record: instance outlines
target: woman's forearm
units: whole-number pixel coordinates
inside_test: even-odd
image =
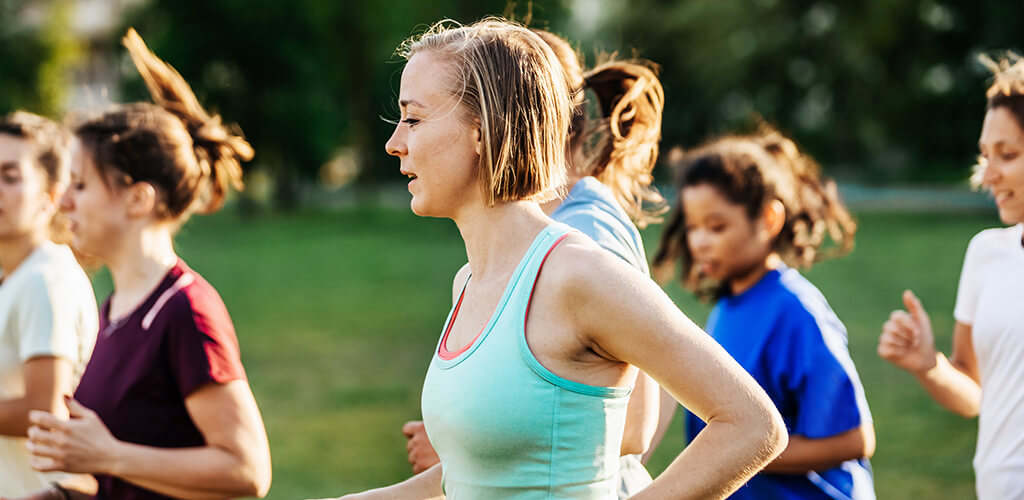
[[[859,427],[830,437],[813,439],[798,435],[791,435],[785,451],[763,469],[767,472],[787,474],[804,474],[808,472],[831,469],[848,460],[870,457],[874,450],[874,434],[871,422]]]
[[[936,402],[947,409],[962,416],[970,418],[978,415],[980,409],[981,393],[981,386],[963,370],[958,367],[941,353],[936,353],[936,365],[925,372],[915,374],[916,378]]]
[[[269,471],[265,474],[254,464],[225,450],[211,446],[188,448],[160,448],[121,442],[116,453],[116,459],[109,473],[126,481],[168,496],[201,500],[240,496],[264,496],[269,488]]]
[[[725,419],[712,420],[701,432],[651,485],[632,498],[640,499],[710,499],[725,498],[748,480],[777,455],[785,446],[787,437],[780,419],[776,420],[770,413],[755,418],[732,421]]]
[[[643,454],[648,452],[658,429],[660,401],[660,389],[657,382],[643,372],[639,372],[627,409],[624,434],[621,449],[621,455]]]

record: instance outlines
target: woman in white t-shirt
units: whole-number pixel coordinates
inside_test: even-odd
[[[59,126],[48,119],[25,112],[17,112],[0,118],[0,497],[19,496],[38,490],[55,478],[31,470],[24,438],[29,426],[28,413],[35,408],[52,412],[67,411],[62,398],[72,392],[91,352],[98,328],[96,303],[90,283],[71,250],[65,245],[56,243],[64,232],[58,210],[58,199],[67,183],[68,169],[67,141]]]
[[[884,325],[878,348],[880,356],[914,375],[934,399],[949,410],[966,417],[979,416],[979,431],[974,464],[977,494],[980,500],[1024,499],[1024,375],[1024,236],[1024,59],[1011,52],[998,62],[982,59],[997,76],[988,91],[987,111],[979,141],[980,155],[976,179],[993,194],[1002,221],[1012,227],[985,230],[975,236],[968,246],[961,275],[954,314],[953,350],[949,358],[936,350],[929,318],[918,299],[908,290],[903,297],[907,309],[895,311]]]

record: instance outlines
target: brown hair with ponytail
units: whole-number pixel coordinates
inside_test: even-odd
[[[757,132],[750,135],[721,137],[684,155],[678,166],[677,200],[665,228],[653,260],[656,275],[663,278],[670,274],[678,260],[682,263],[681,278],[684,285],[706,299],[721,293],[723,283],[712,283],[696,269],[687,241],[688,237],[682,200],[684,188],[701,185],[712,185],[729,201],[743,207],[751,219],[758,217],[770,201],[779,200],[785,208],[786,220],[772,247],[788,265],[805,269],[822,260],[847,253],[853,248],[857,224],[841,201],[835,182],[821,176],[819,165],[793,142],[771,126],[763,123]],[[830,238],[834,245],[822,250]]]
[[[577,175],[594,177],[610,188],[620,206],[640,228],[657,221],[665,210],[664,199],[651,185],[653,180],[652,172],[658,157],[662,115],[664,106],[664,91],[657,75],[658,65],[646,60],[616,60],[612,57],[592,69],[583,71],[579,56],[566,40],[547,31],[534,30],[552,49],[562,64],[568,80],[575,91],[574,102],[576,109],[570,127],[569,147],[571,151],[584,149],[584,165],[573,165]],[[588,117],[585,96],[587,89],[594,93],[601,116],[594,118]]]
[[[125,185],[137,182],[147,182],[153,185],[162,197],[157,209],[159,217],[181,224],[193,213],[212,213],[222,206],[230,188],[243,189],[240,162],[253,158],[253,150],[235,127],[226,127],[219,116],[208,114],[199,103],[190,87],[177,71],[151,52],[134,29],[130,29],[122,40],[156,104],[136,103],[118,106],[76,126],[74,132],[90,155],[104,180]]]

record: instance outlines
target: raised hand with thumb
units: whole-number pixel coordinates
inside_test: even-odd
[[[884,323],[879,341],[878,352],[881,357],[900,368],[915,374],[923,374],[936,365],[936,354],[934,337],[929,317],[920,300],[908,289],[903,294],[903,300],[906,310],[897,310],[892,312],[888,320]]]

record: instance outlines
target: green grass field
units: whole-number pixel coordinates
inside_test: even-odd
[[[420,219],[403,209],[361,208],[334,213],[312,212],[261,215],[246,220],[231,212],[193,220],[176,239],[182,256],[220,291],[233,317],[241,343],[243,358],[269,433],[274,463],[274,479],[269,498],[280,499],[332,496],[398,481],[410,475],[399,425],[418,416],[421,382],[450,304],[451,277],[466,259],[458,233],[451,221]],[[873,213],[861,215],[857,246],[849,257],[821,264],[807,275],[820,287],[850,331],[850,346],[874,414],[878,445],[873,462],[879,499],[961,499],[974,497],[971,464],[977,423],[944,412],[920,390],[910,376],[882,362],[874,353],[878,333],[890,310],[899,306],[902,289],[913,288],[931,312],[940,347],[948,348],[957,279],[963,254],[970,237],[981,228],[999,225],[995,215],[909,215]],[[649,465],[653,473],[660,471],[682,447],[681,423],[675,424]],[[667,290],[685,312],[702,324],[709,309],[673,284]],[[109,281],[102,272],[96,278],[101,301],[109,290]],[[648,253],[653,252],[659,226],[645,232]]]

